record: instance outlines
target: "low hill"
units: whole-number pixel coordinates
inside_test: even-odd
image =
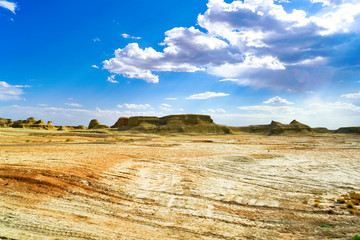
[[[352,134],[360,134],[360,127],[342,127],[335,131],[335,133],[339,133]]]

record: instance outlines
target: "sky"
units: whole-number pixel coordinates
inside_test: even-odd
[[[360,2],[356,0],[201,0],[149,0],[126,1],[122,0],[52,1],[42,0],[28,1],[20,0],[16,1],[0,0],[0,117],[16,120],[31,117],[51,121],[56,125],[87,125],[94,117],[104,124],[112,125],[121,116],[162,116],[174,114],[210,114],[216,123],[234,126],[244,126],[252,124],[268,124],[272,120],[288,123],[295,119],[312,127],[324,127],[335,129],[344,126],[360,126]]]

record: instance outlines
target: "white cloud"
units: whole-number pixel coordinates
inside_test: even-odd
[[[43,107],[47,107],[49,105],[47,104],[37,104],[38,106]]]
[[[359,99],[360,97],[360,92],[358,93],[353,93],[341,95],[341,97],[343,97],[349,99]]]
[[[191,100],[198,99],[207,99],[217,97],[229,96],[230,94],[223,93],[219,93],[211,92],[208,91],[208,92],[196,94],[190,96],[185,99]]]
[[[247,106],[239,107],[237,108],[241,110],[252,111],[258,111],[263,112],[261,111],[272,113],[272,114],[281,116],[282,115],[294,115],[298,112],[303,112],[302,109],[293,107],[285,106],[265,106],[260,105],[256,106]]]
[[[129,35],[129,34],[124,33],[120,35],[122,36],[122,37],[126,39],[137,39],[137,40],[141,39],[141,37],[137,37]]]
[[[237,84],[241,86],[248,86],[253,85],[254,82],[250,81],[252,80],[246,79],[242,79],[230,78],[227,78],[219,80],[219,82],[232,82]]]
[[[100,68],[96,65],[92,65],[91,67],[97,69],[98,69]]]
[[[169,108],[170,106],[171,108],[171,105],[164,103],[162,104],[161,105],[161,106]]]
[[[214,109],[208,108],[210,109],[204,110],[202,110],[202,112],[207,113],[225,113],[227,112],[223,109],[222,108]]]
[[[323,6],[327,6],[330,5],[330,1],[328,0],[311,0],[312,3],[322,3]]]
[[[165,100],[170,100],[171,101],[179,99],[177,98],[165,98]]]
[[[327,12],[318,16],[310,17],[311,21],[315,23],[319,26],[324,28],[324,30],[320,31],[320,35],[328,35],[336,33],[348,33],[354,31],[358,32],[359,28],[356,19],[360,14],[360,2],[356,3],[346,3],[338,5],[332,8],[336,9],[331,12]],[[324,3],[329,1],[323,1]]]
[[[312,98],[308,99],[307,103],[300,107],[290,106],[272,106],[266,105],[242,106],[237,108],[243,112],[245,112],[236,117],[242,116],[244,122],[251,124],[264,124],[268,123],[272,120],[288,123],[294,119],[314,127],[327,127],[331,129],[347,126],[358,126],[358,122],[360,121],[360,107],[348,102],[326,102],[318,101]],[[223,115],[229,118],[232,116]]]
[[[65,105],[73,107],[82,107],[83,105],[76,103],[65,103]]]
[[[108,76],[107,81],[111,83],[119,83],[119,82],[115,80],[116,75],[110,75],[112,76]]]
[[[11,85],[3,81],[0,81],[0,101],[18,100],[22,100],[20,96],[24,94],[22,88],[27,88],[31,86],[25,85]]]
[[[308,13],[302,10],[290,8],[295,5],[290,1],[278,0],[254,0],[234,1],[227,3],[222,0],[209,0],[206,12],[198,16],[197,23],[198,27],[177,27],[165,32],[165,39],[160,45],[164,47],[162,51],[157,51],[152,48],[140,48],[138,44],[132,43],[115,51],[115,57],[103,62],[105,67],[109,72],[131,78],[142,79],[150,83],[156,83],[160,80],[156,72],[188,72],[205,71],[210,74],[227,79],[244,86],[267,87],[285,89],[307,89],[315,83],[323,84],[334,79],[335,73],[340,72],[339,67],[347,56],[346,52],[358,45],[357,41],[350,41],[345,37],[336,37],[346,33],[360,33],[360,2],[353,0],[313,0],[313,4],[324,5],[317,13]],[[290,9],[285,11],[281,4],[288,1],[287,5]],[[351,74],[356,74],[355,70],[350,70]],[[131,37],[127,34],[123,37]]]
[[[93,42],[101,42],[101,39],[97,37],[93,39]]]
[[[124,103],[126,104],[118,105],[116,106],[119,108],[135,109],[147,109],[151,108],[151,105],[147,104],[130,104]]]
[[[171,105],[164,103],[162,104],[161,104],[159,108],[165,111],[173,111],[173,109],[171,109]]]
[[[285,99],[282,98],[278,96],[276,96],[274,97],[269,99],[263,102],[263,103],[268,104],[295,104],[292,102],[290,102]]]
[[[262,69],[273,70],[273,71],[278,70],[285,70],[285,65],[275,58],[271,56],[265,56],[260,58],[250,54],[243,56],[243,61],[240,63],[226,63],[222,65],[212,67],[208,68],[210,73],[217,76],[226,77],[230,78],[240,76],[247,72],[258,71],[258,69]]]
[[[15,14],[15,11],[17,7],[16,3],[11,2],[7,1],[0,1],[0,7],[1,7],[5,8],[9,10]]]
[[[0,107],[0,116],[5,116],[14,120],[23,119],[27,119],[30,115],[38,119],[42,119],[46,122],[47,121],[53,121],[53,125],[83,125],[87,126],[91,119],[98,119],[100,123],[108,125],[113,125],[117,121],[119,117],[124,116],[128,117],[135,116],[162,116],[163,113],[150,110],[126,110],[122,111],[118,109],[105,109],[97,108],[93,110],[74,108],[63,108],[42,106],[34,107],[28,107],[16,105],[9,106]]]

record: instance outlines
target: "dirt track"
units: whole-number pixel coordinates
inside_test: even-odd
[[[360,215],[352,214],[336,201],[341,195],[360,191],[360,137],[355,135],[329,135],[301,137],[272,137],[253,135],[192,137],[188,136],[167,137],[151,136],[121,136],[101,134],[65,136],[57,133],[7,129],[0,129],[0,239],[292,239],[349,239],[360,232]]]

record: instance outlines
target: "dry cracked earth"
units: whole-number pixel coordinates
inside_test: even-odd
[[[360,232],[360,215],[336,199],[348,197],[350,192],[360,192],[360,137],[356,135],[280,136],[241,135],[217,136],[153,136],[149,135],[123,136],[116,132],[90,133],[61,133],[48,131],[20,130],[2,128],[0,132],[0,239],[183,239],[350,239]]]

